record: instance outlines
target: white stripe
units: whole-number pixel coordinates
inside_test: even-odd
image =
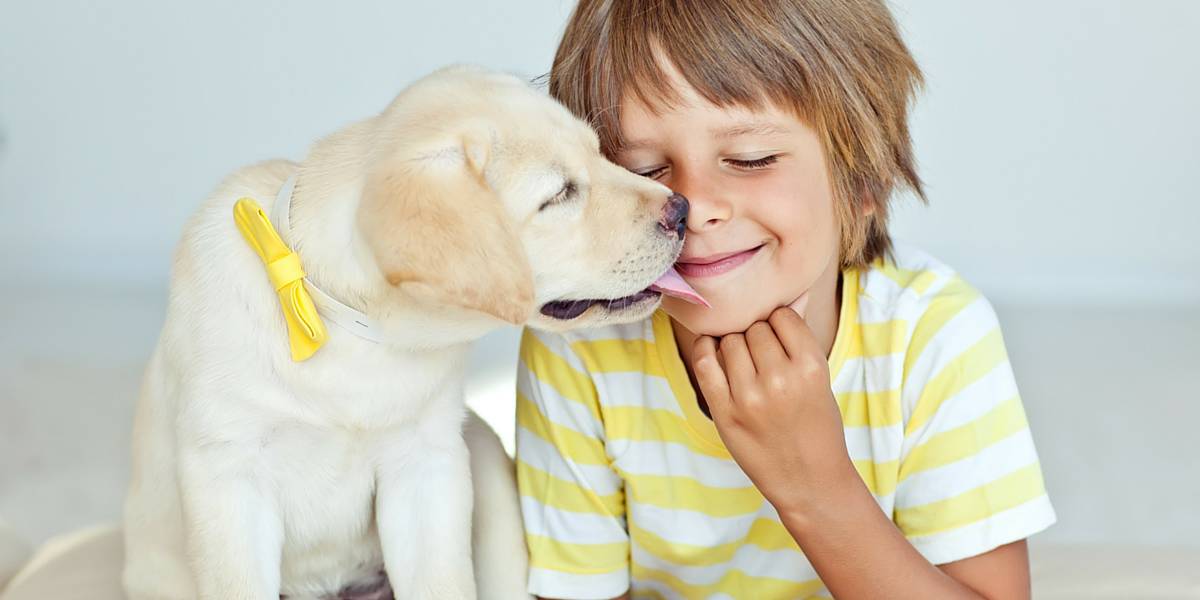
[[[835,394],[864,391],[870,393],[881,392],[899,388],[903,374],[904,355],[899,353],[889,355],[847,358],[832,385],[832,390]]]
[[[904,418],[906,423],[913,412],[923,390],[929,381],[938,375],[946,366],[1000,326],[992,308],[985,298],[979,296],[942,326],[929,342],[915,361],[907,374],[901,399]]]
[[[851,460],[869,460],[876,463],[886,462],[899,459],[904,438],[902,424],[898,423],[891,425],[875,427],[865,426],[844,428],[847,447]]]
[[[1025,428],[963,459],[935,468],[918,472],[899,482],[897,488],[896,509],[904,509],[936,502],[957,496],[1036,463],[1038,459],[1029,429]]]
[[[683,445],[676,443],[650,440],[642,441],[622,439],[608,440],[608,448],[617,468],[629,474],[689,477],[706,486],[717,488],[745,488],[754,485],[733,460],[722,459],[693,452]]]
[[[924,536],[912,537],[908,539],[923,556],[933,564],[942,564],[978,555],[1005,544],[1024,539],[1048,527],[1057,520],[1047,495],[1043,495],[1016,507],[993,515],[985,519],[957,529]]]
[[[857,299],[857,305],[856,324],[876,324],[891,321],[900,318],[893,303],[871,297],[864,289],[860,289]],[[863,278],[860,275],[860,286]]]
[[[943,289],[955,280],[954,274],[940,275],[921,295],[914,289],[900,287],[894,280],[881,274],[873,273],[859,293],[858,320],[859,324],[874,324],[900,320],[908,322],[910,327],[924,313],[929,305]]]
[[[611,468],[603,465],[580,465],[561,454],[554,446],[523,427],[517,427],[516,433],[518,450],[517,459],[531,467],[538,469],[560,480],[577,484],[602,496],[613,494],[621,490],[623,485],[622,480]]]
[[[893,307],[893,316],[889,318],[876,318],[870,322],[885,321],[904,316],[895,313],[919,314],[924,311],[909,312],[909,307],[915,308],[926,303],[928,299],[936,295],[950,283],[955,280],[956,274],[948,268],[938,268],[933,265],[908,265],[897,263],[898,269],[913,272],[915,279],[932,275],[934,280],[921,292],[914,288],[903,286],[892,278],[875,269],[868,270],[860,275],[860,297],[865,296],[872,302],[880,305]]]
[[[624,518],[599,514],[570,511],[548,506],[529,496],[521,496],[521,506],[525,530],[528,534],[545,536],[564,543],[589,544],[620,543],[625,542],[629,539]]]
[[[901,456],[903,461],[914,449],[936,435],[970,423],[983,417],[1002,403],[1016,397],[1018,393],[1010,365],[1004,361],[986,374],[949,397],[944,399],[932,417],[917,429],[910,433],[904,441]]]
[[[743,540],[754,522],[759,519],[779,520],[762,507],[754,512],[728,517],[714,517],[697,511],[675,508],[666,508],[637,502],[629,501],[627,508],[630,520],[639,528],[672,543],[707,547],[736,542]]]
[[[569,366],[581,373],[587,374],[588,372],[582,361],[575,355],[574,351],[570,348],[568,340],[564,339],[563,336],[526,327],[525,332],[532,335],[538,340],[555,355],[567,362]]]
[[[596,574],[577,574],[535,567],[530,567],[528,593],[545,598],[616,598],[628,591],[630,578],[628,568],[622,568],[608,573]]]
[[[591,374],[603,406],[628,406],[642,408],[664,410],[683,417],[681,409],[667,380],[661,377],[648,375],[643,372],[607,372]]]
[[[630,521],[643,530],[669,542],[694,546],[709,547],[743,541],[756,521],[765,520],[780,523],[780,518],[772,505],[765,500],[755,512],[727,517],[714,517],[697,511],[675,508],[666,508],[637,502],[629,500],[627,509]],[[894,495],[874,496],[882,512],[890,518],[893,512]]]
[[[579,401],[562,396],[554,387],[536,377],[531,370],[521,365],[517,380],[518,391],[535,405],[546,419],[553,423],[592,438],[602,438],[604,434],[603,426],[594,416],[587,406]]]
[[[570,343],[579,342],[619,340],[624,341],[633,340],[654,341],[654,335],[652,317],[648,317],[640,321],[630,323],[607,325],[599,327],[579,328],[564,335]]]
[[[675,563],[659,558],[643,548],[634,539],[631,549],[634,563],[647,568],[669,572],[690,585],[706,586],[717,583],[732,570],[736,569],[752,577],[766,577],[798,583],[810,581],[817,578],[816,572],[800,552],[793,550],[766,550],[752,544],[741,545],[730,560],[722,563],[703,566],[692,566]]]

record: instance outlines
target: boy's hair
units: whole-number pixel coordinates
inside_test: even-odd
[[[892,15],[881,0],[581,0],[569,19],[549,76],[549,93],[597,129],[604,153],[612,158],[621,146],[619,103],[627,89],[649,107],[673,104],[679,97],[664,78],[659,60],[667,60],[702,97],[720,107],[736,105],[757,109],[769,104],[793,112],[817,131],[825,150],[835,197],[835,210],[841,229],[841,261],[844,268],[863,266],[890,253],[891,241],[887,228],[889,198],[894,189],[905,186],[924,199],[921,182],[916,173],[907,120],[909,107],[922,81],[922,74],[901,38]]]

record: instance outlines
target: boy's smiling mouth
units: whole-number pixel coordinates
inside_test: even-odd
[[[715,276],[726,273],[739,267],[751,259],[763,248],[765,244],[760,244],[749,249],[696,257],[682,257],[676,261],[676,268],[680,274],[686,277],[702,278]]]

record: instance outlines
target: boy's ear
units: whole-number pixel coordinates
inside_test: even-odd
[[[359,226],[381,270],[388,282],[420,300],[478,311],[513,324],[523,324],[534,310],[533,276],[524,249],[498,194],[488,186],[485,174],[493,148],[488,132],[472,131],[462,135],[428,158],[392,162],[375,168],[366,181],[358,217]]]

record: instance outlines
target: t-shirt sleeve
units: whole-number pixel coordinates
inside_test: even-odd
[[[1055,514],[1047,496],[1033,440],[993,307],[976,291],[956,278],[932,300],[916,322],[905,359],[902,398],[905,426],[895,498],[894,521],[916,549],[932,563],[941,564],[975,556],[1043,530],[1055,522]]]
[[[568,343],[561,337],[526,330],[522,338],[517,380],[517,461],[518,483],[530,560],[529,593],[544,597],[568,599],[614,598],[628,591],[630,583],[630,547],[625,518],[623,482],[611,466],[605,449],[603,425],[595,386]]]

